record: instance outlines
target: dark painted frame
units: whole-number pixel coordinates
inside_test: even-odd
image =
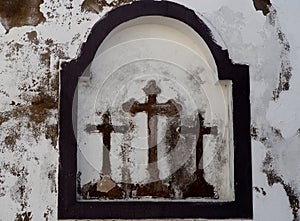
[[[83,45],[79,58],[67,63],[63,63],[60,75],[61,84],[60,97],[60,135],[59,139],[60,159],[59,170],[58,219],[110,219],[114,218],[123,219],[140,219],[157,218],[161,219],[172,218],[253,218],[252,192],[251,150],[250,129],[250,104],[249,95],[250,91],[249,78],[249,67],[245,65],[233,64],[229,58],[228,52],[215,43],[210,30],[200,18],[191,10],[181,5],[166,1],[143,0],[119,7],[109,12],[104,18],[95,24],[87,40]],[[78,81],[78,79],[92,60],[99,46],[112,29],[124,22],[142,16],[149,16],[156,15],[170,17],[184,22],[196,31],[204,40],[210,49],[216,62],[220,80],[233,80],[233,113],[234,159],[235,201],[231,202],[186,202],[162,201],[158,202],[144,201],[123,201],[76,202],[76,157],[77,145],[72,125],[72,103]]]

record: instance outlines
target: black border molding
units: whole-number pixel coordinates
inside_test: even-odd
[[[249,67],[245,65],[233,64],[229,58],[228,52],[215,43],[210,30],[200,18],[191,10],[179,4],[167,1],[161,1],[143,0],[119,7],[111,11],[101,20],[94,25],[86,43],[83,44],[81,53],[78,59],[62,64],[62,69],[60,73],[61,86],[60,95],[60,135],[59,139],[60,161],[59,168],[58,219],[140,219],[157,218],[161,219],[174,218],[249,218],[253,218],[252,197],[251,145],[250,134],[250,106],[249,95],[250,91],[249,78]],[[185,23],[195,30],[204,40],[208,46],[217,64],[219,80],[233,80],[233,115],[234,157],[235,201],[231,202],[186,202],[162,201],[158,202],[144,201],[132,201],[124,202],[120,201],[82,202],[76,202],[76,158],[77,145],[72,125],[72,103],[79,77],[92,60],[98,47],[109,33],[117,26],[122,23],[141,16],[148,16],[152,15],[164,16],[176,19]]]

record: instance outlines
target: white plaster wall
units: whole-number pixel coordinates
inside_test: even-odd
[[[72,59],[79,55],[80,47],[88,35],[91,27],[111,8],[106,7],[98,14],[81,11],[82,0],[65,1],[45,0],[39,7],[47,21],[35,26],[14,27],[6,33],[4,27],[0,25],[0,134],[0,220],[35,220],[57,220],[57,193],[58,147],[54,136],[57,122],[57,78],[59,61],[63,59]],[[300,52],[299,30],[300,24],[300,1],[273,0],[270,14],[266,16],[255,10],[252,0],[175,0],[196,11],[198,15],[204,19],[212,29],[218,43],[228,50],[233,62],[250,64],[251,89],[253,189],[254,203],[254,220],[268,221],[279,220],[299,220],[300,166],[299,158],[300,154],[300,108],[299,95],[300,89],[299,78],[300,64],[299,60]],[[281,90],[280,83],[286,80],[280,76],[280,72],[292,74],[288,90]]]

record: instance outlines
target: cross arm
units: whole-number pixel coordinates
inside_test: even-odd
[[[153,107],[154,112],[158,114],[159,115],[163,115],[169,117],[175,116],[179,114],[179,113],[182,109],[182,106],[174,101],[175,100],[171,99],[164,103],[154,104]]]
[[[118,126],[113,126],[114,132],[117,133],[121,133],[126,134],[124,133],[128,132],[134,128],[132,127],[134,127],[132,123],[128,124],[130,125]]]
[[[137,101],[134,99],[130,99],[130,100],[126,102],[123,105],[122,103],[122,108],[124,112],[128,112],[133,115],[134,115],[139,112],[142,112],[147,110],[147,106],[146,104],[142,104]]]

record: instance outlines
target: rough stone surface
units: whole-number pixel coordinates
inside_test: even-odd
[[[0,147],[1,154],[0,165],[0,220],[28,221],[57,220],[57,191],[58,151],[57,142],[59,73],[60,61],[67,59],[75,59],[79,54],[81,45],[86,39],[91,28],[108,10],[131,1],[104,1],[74,0],[70,1],[40,0],[13,1],[1,0],[0,5]],[[265,1],[235,0],[203,1],[175,0],[196,11],[211,27],[218,43],[227,49],[234,62],[250,64],[251,82],[252,146],[254,212],[254,220],[290,220],[299,221],[300,169],[300,132],[300,106],[298,97],[300,92],[300,66],[299,62],[300,52],[299,32],[300,20],[299,15],[300,3],[295,1],[287,3],[283,0]],[[262,11],[265,16],[254,8]]]

